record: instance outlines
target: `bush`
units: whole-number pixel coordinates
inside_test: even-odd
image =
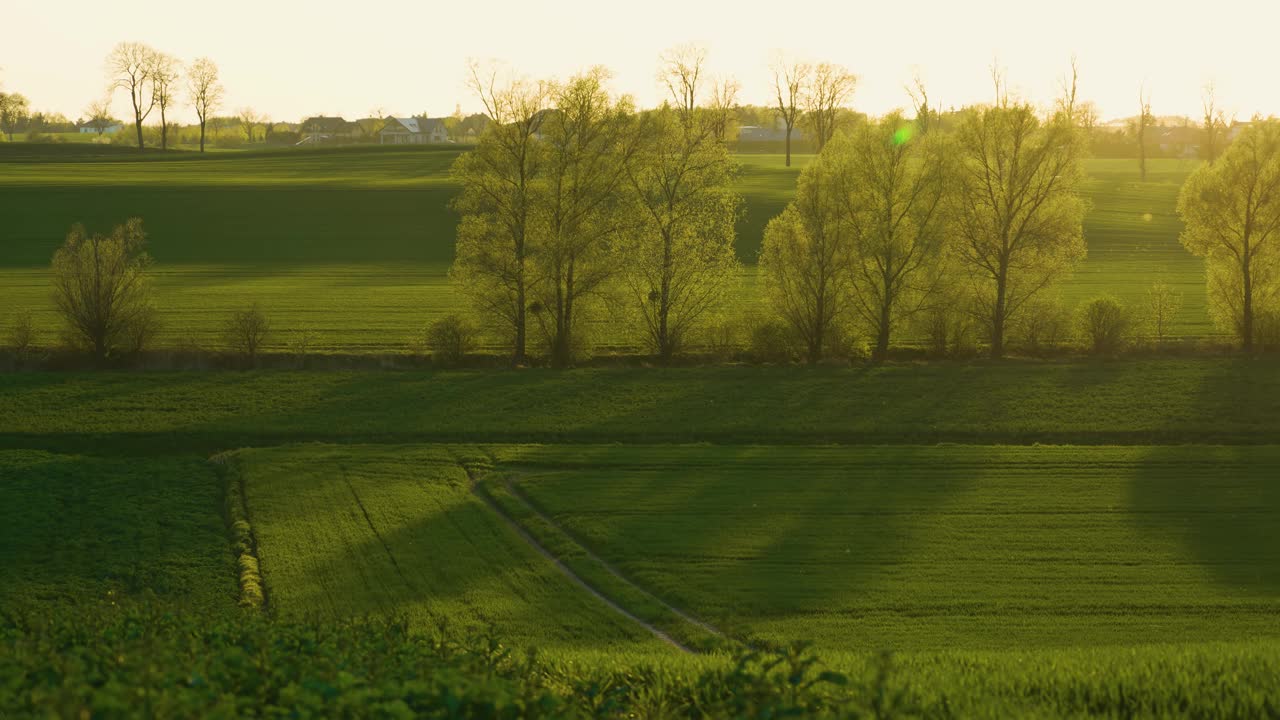
[[[1094,355],[1111,354],[1122,349],[1128,342],[1132,326],[1132,316],[1129,310],[1121,303],[1113,298],[1104,297],[1089,301],[1080,310],[1080,329]]]
[[[1058,299],[1039,299],[1029,303],[1021,309],[1013,333],[1025,349],[1031,352],[1039,352],[1053,348],[1062,344],[1070,338],[1072,328],[1071,315],[1064,305]]]
[[[930,355],[934,357],[956,357],[971,354],[976,350],[976,329],[971,314],[956,302],[943,301],[921,314],[919,318]]]
[[[758,323],[751,329],[750,342],[750,353],[757,362],[784,364],[792,363],[796,358],[797,345],[794,332],[782,322],[777,320],[767,320]]]
[[[426,330],[426,345],[432,354],[433,361],[443,366],[455,366],[461,363],[467,355],[475,350],[479,333],[478,328],[468,320],[456,314],[450,314],[430,324]]]
[[[8,334],[8,343],[16,358],[20,362],[26,359],[34,350],[37,343],[38,336],[34,326],[31,313],[27,311],[23,311],[16,316]]]
[[[255,362],[258,352],[267,339],[270,331],[268,319],[256,303],[249,308],[233,312],[224,327],[223,335],[226,346],[251,364]]]

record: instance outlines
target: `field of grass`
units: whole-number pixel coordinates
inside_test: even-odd
[[[1192,642],[1280,639],[1280,546],[1269,539],[1280,518],[1280,487],[1272,481],[1280,456],[1277,447],[929,447],[859,448],[821,447],[542,447],[496,448],[497,469],[558,525],[649,591],[722,628],[783,643],[805,637],[827,651],[1020,649]]]
[[[0,715],[123,715],[144,697],[158,715],[242,716],[260,708],[383,708],[388,717],[432,707],[505,708],[500,716],[663,717],[700,708],[714,716],[1039,716],[1266,717],[1280,706],[1274,679],[1280,670],[1280,548],[1270,537],[1279,520],[1280,373],[1273,361],[1197,359],[1112,362],[894,365],[871,369],[749,367],[499,372],[26,373],[0,375],[0,679]],[[848,680],[794,688],[788,671],[765,673],[760,662],[800,662],[804,655],[744,656],[731,642],[712,654],[684,654],[576,583],[574,575],[630,615],[695,648],[702,623],[732,639],[813,640],[820,663],[801,672],[804,684],[833,669]],[[239,609],[221,473],[241,481],[267,593],[266,612]],[[442,643],[433,631],[444,617],[459,640]],[[500,648],[464,634],[491,626]],[[543,650],[537,663],[523,659],[529,644]]]
[[[233,607],[236,595],[234,568],[221,512],[222,488],[210,465],[198,456],[104,457],[15,450],[0,451],[0,611],[21,607],[57,608],[65,604],[103,604],[151,593],[176,610],[204,610]]]
[[[257,301],[274,319],[274,347],[286,345],[294,331],[309,330],[319,351],[391,352],[404,350],[430,320],[462,307],[463,300],[447,280],[457,220],[447,206],[456,189],[447,175],[457,148],[400,149],[379,147],[235,152],[201,156],[192,153],[138,154],[125,148],[0,145],[0,216],[5,217],[0,260],[0,325],[10,311],[31,310],[48,343],[55,342],[57,323],[49,298],[47,262],[74,221],[102,231],[130,216],[143,216],[149,230],[159,300],[164,313],[161,345],[218,347],[220,326],[230,311]],[[1179,223],[1173,209],[1181,182],[1195,166],[1191,161],[1153,160],[1147,182],[1141,183],[1131,161],[1091,160],[1086,163],[1091,209],[1084,224],[1090,256],[1061,291],[1068,304],[1107,293],[1138,304],[1158,276],[1183,292],[1186,300],[1173,332],[1198,337],[1215,333],[1206,314],[1201,263],[1178,245]],[[754,268],[765,224],[786,205],[807,155],[785,169],[780,155],[738,155],[743,170],[737,184],[746,201],[736,249],[746,265],[741,306],[756,302]],[[620,341],[609,323],[601,323],[597,337],[605,345]]]

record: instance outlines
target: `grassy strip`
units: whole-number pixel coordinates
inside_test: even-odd
[[[225,510],[233,549],[237,562],[241,594],[239,605],[259,611],[265,607],[266,595],[256,551],[256,540],[249,520],[244,483],[244,476],[235,457],[229,453],[222,453],[211,459],[223,481],[225,496]]]
[[[530,505],[500,478],[492,476],[477,485],[477,490],[493,502],[584,582],[641,619],[655,626],[686,647],[700,651],[708,651],[723,646],[725,639],[682,617],[658,598],[613,572],[557,526],[550,522]]]

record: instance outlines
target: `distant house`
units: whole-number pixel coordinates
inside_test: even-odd
[[[1182,126],[1178,127],[1163,127],[1153,128],[1156,132],[1156,142],[1164,156],[1171,157],[1194,158],[1199,156],[1202,141],[1203,130],[1193,126]]]
[[[350,142],[362,136],[364,132],[358,123],[347,121],[341,117],[316,116],[304,120],[299,131],[302,137],[298,144],[311,144],[327,142]]]
[[[1226,135],[1228,142],[1232,142],[1238,138],[1240,134],[1244,132],[1252,123],[1248,121],[1233,121],[1227,131]]]
[[[385,145],[416,144],[438,144],[451,142],[443,119],[437,118],[413,117],[402,118],[394,117],[388,117],[379,133],[380,143]]]
[[[80,134],[112,134],[123,129],[123,125],[118,121],[103,118],[102,117],[77,123],[77,129]]]

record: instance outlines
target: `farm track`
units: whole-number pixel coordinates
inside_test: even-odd
[[[704,621],[692,616],[638,585],[624,575],[611,564],[595,553],[578,540],[566,529],[545,513],[535,504],[509,479],[504,477],[501,481],[509,492],[542,520],[574,540],[586,556],[598,564],[618,580],[632,587],[649,598],[660,604],[667,610],[678,617],[710,634],[723,639],[727,637],[724,632]]]
[[[497,516],[503,520],[528,546],[554,566],[563,576],[580,589],[591,595],[620,615],[649,632],[657,639],[670,646],[687,654],[693,654],[694,650],[674,638],[659,628],[635,615],[608,597],[578,575],[538,541],[490,497],[483,491],[479,474],[466,463],[459,460],[458,463],[470,479],[470,490],[477,497]],[[688,619],[716,634],[720,632],[686,617]],[[626,578],[615,573],[620,581],[631,584]],[[671,607],[674,612],[680,612]]]

